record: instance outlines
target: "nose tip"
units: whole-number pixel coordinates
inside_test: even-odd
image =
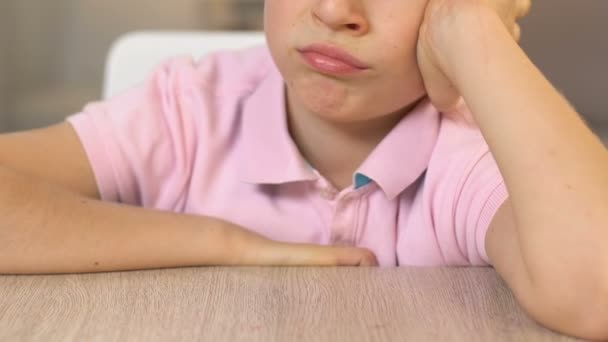
[[[356,4],[354,0],[319,0],[313,10],[313,14],[316,20],[335,31],[344,31],[354,35],[362,35],[368,32],[369,28],[369,24],[365,16],[365,14],[361,6]]]

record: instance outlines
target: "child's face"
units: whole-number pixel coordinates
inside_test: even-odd
[[[272,55],[287,84],[290,98],[295,97],[297,102],[309,110],[334,121],[349,122],[377,118],[403,109],[426,94],[417,64],[416,51],[418,32],[428,0],[265,0],[265,30]],[[325,43],[339,47],[369,65],[369,69],[355,74],[339,76],[330,75],[319,72],[305,63],[298,49],[316,43]]]

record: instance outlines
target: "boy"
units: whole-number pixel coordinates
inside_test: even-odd
[[[608,157],[604,148],[569,105],[544,78],[515,43],[520,31],[514,21],[528,11],[529,0],[302,0],[298,1],[266,0],[265,26],[270,49],[218,54],[197,64],[180,58],[166,63],[144,85],[104,103],[92,103],[67,123],[37,131],[4,135],[0,141],[1,224],[0,273],[62,273],[201,265],[494,265],[527,311],[540,322],[559,331],[588,338],[608,338],[608,254],[603,246],[608,239]]]

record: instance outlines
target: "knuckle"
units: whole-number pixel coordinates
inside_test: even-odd
[[[520,18],[527,16],[530,12],[532,5],[532,1],[528,0],[524,0],[519,2],[518,11],[517,17]]]

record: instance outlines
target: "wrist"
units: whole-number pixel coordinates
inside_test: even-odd
[[[223,264],[238,266],[255,266],[267,264],[269,258],[267,255],[272,249],[272,241],[257,233],[225,221],[220,221],[221,228],[224,233],[226,242],[225,249],[226,253]]]
[[[243,263],[243,253],[245,244],[245,238],[246,232],[239,227],[226,221],[215,218],[204,216],[194,216],[189,225],[191,230],[195,232],[195,236],[190,236],[190,243],[186,242],[185,245],[193,245],[195,249],[191,251],[194,255],[196,265],[221,266],[226,266],[239,265]]]

